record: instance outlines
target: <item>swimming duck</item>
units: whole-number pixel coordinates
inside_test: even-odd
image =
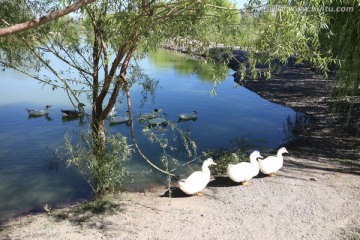
[[[250,154],[249,159],[250,157],[250,162],[243,162],[236,164],[229,164],[227,168],[227,173],[230,179],[235,182],[241,182],[244,186],[248,185],[248,180],[249,180],[259,174],[259,164],[257,160],[258,158],[262,158],[259,151],[255,151]]]
[[[144,120],[149,119],[156,118],[158,114],[159,113],[163,110],[161,109],[159,109],[155,108],[152,113],[140,113],[140,120]]]
[[[76,117],[80,117],[84,115],[85,113],[84,108],[82,108],[86,105],[82,103],[79,103],[78,106],[78,110],[61,110],[62,114],[63,112],[62,116],[65,117],[71,118]]]
[[[265,174],[268,174],[269,176],[273,176],[277,175],[274,173],[277,172],[283,165],[283,158],[282,154],[284,153],[288,153],[288,152],[284,146],[277,151],[277,156],[270,156],[262,160],[260,159],[258,160],[259,164],[260,171]]]
[[[114,116],[110,117],[109,122],[110,120],[110,124],[117,124],[124,123],[128,122],[130,118],[129,116],[129,112],[127,111],[124,115]]]
[[[45,110],[31,110],[26,108],[26,109],[28,112],[29,116],[41,116],[49,114],[49,113],[48,109],[52,106],[50,105],[46,105],[44,109]]]
[[[107,116],[109,118],[115,116],[117,113],[116,108],[114,105],[111,110]]]
[[[195,111],[191,112],[193,113],[185,113],[179,114],[179,119],[182,120],[193,120],[197,119],[197,114],[199,114]]]
[[[165,113],[161,114],[164,116],[162,117],[158,117],[150,119],[147,120],[150,126],[151,125],[165,125],[167,123],[167,119],[164,118],[168,115]]]
[[[208,158],[203,162],[202,166],[202,170],[200,171],[193,172],[187,179],[182,179],[178,182],[179,186],[180,189],[185,193],[189,195],[198,194],[196,195],[201,195],[199,192],[205,188],[206,186],[210,181],[210,173],[209,166],[212,165],[216,165],[212,158]]]

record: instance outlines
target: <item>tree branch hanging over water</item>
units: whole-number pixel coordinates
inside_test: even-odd
[[[59,18],[77,10],[84,6],[88,4],[97,1],[95,0],[81,0],[69,6],[68,6],[58,10],[50,13],[50,14],[25,22],[12,25],[7,22],[6,20],[2,19],[0,20],[4,23],[9,26],[4,28],[0,28],[0,37],[4,37],[13,34],[28,30],[42,25]]]

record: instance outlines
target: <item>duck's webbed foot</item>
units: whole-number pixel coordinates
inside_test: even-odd
[[[245,181],[240,184],[243,186],[248,186],[249,184],[249,182],[247,181]]]

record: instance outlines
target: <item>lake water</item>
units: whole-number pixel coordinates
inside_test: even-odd
[[[0,221],[26,212],[42,210],[44,205],[57,206],[82,200],[90,197],[91,191],[82,177],[74,170],[66,167],[61,163],[54,161],[54,155],[62,148],[63,137],[66,132],[76,135],[79,131],[88,129],[87,121],[74,120],[66,121],[62,120],[60,109],[73,109],[65,93],[61,91],[54,91],[23,75],[7,69],[0,74]],[[247,139],[259,141],[264,147],[275,148],[289,139],[288,120],[296,118],[293,110],[270,102],[243,87],[238,86],[234,83],[231,70],[222,71],[218,68],[215,72],[210,69],[214,67],[180,54],[161,50],[140,62],[148,75],[159,80],[159,85],[154,102],[141,103],[141,88],[135,85],[132,90],[133,111],[137,114],[144,112],[150,112],[155,108],[160,108],[168,114],[167,118],[177,124],[180,129],[191,132],[191,137],[198,145],[197,153],[199,157],[203,151],[217,148],[231,148],[233,139]],[[155,172],[143,173],[150,169],[135,153],[129,168],[142,172],[134,174],[133,182],[127,186],[136,190],[139,186],[157,184],[165,180],[164,176]],[[141,124],[135,123],[138,143],[150,159],[160,166],[161,149],[155,144],[150,144],[142,133]],[[41,109],[47,104],[51,105],[49,117],[29,118],[25,108]],[[194,109],[198,112],[198,120],[177,123],[179,113],[192,112]],[[119,132],[129,137],[129,127],[125,124],[107,127],[110,132]],[[186,156],[180,149],[172,153],[181,163],[195,158]],[[216,96],[210,94],[215,84],[211,78],[214,74],[220,76],[221,83],[217,85]],[[172,133],[169,126],[153,130],[172,138]],[[127,111],[125,103],[118,103],[117,108],[118,114]],[[90,104],[84,96],[83,101],[86,105],[86,110],[90,113]],[[179,148],[179,143],[175,141],[171,145]],[[178,171],[184,173],[190,170],[185,168]]]

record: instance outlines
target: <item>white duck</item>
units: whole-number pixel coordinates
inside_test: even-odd
[[[84,115],[85,113],[84,108],[82,107],[86,106],[85,104],[81,103],[79,103],[78,106],[78,110],[61,110],[62,114],[63,117],[67,118],[71,118],[80,117]]]
[[[243,162],[236,164],[229,164],[227,168],[227,173],[230,179],[235,182],[239,183],[240,182],[244,185],[248,185],[247,181],[258,175],[259,171],[259,164],[257,160],[258,158],[262,158],[259,151],[255,151],[250,154],[249,159],[250,157],[250,163],[248,162]]]
[[[110,124],[117,124],[129,122],[130,118],[129,116],[129,112],[127,111],[123,116],[119,115],[120,116],[114,116],[110,117],[109,122],[110,120]]]
[[[277,172],[283,165],[283,158],[282,154],[284,153],[288,153],[288,152],[284,146],[277,151],[277,156],[270,156],[262,160],[263,159],[260,159],[258,160],[260,169],[261,172],[270,176],[274,176],[276,175],[275,172]]]
[[[45,110],[41,110],[33,109],[35,110],[27,109],[26,107],[26,109],[28,112],[29,116],[41,116],[49,114],[49,113],[48,109],[52,106],[50,105],[46,105],[44,109]]]
[[[164,116],[162,117],[158,117],[150,119],[147,120],[150,126],[151,125],[156,126],[161,125],[165,125],[167,123],[167,119],[165,117],[168,115],[165,113],[161,114]]]
[[[216,165],[212,158],[208,158],[203,162],[202,169],[201,171],[197,171],[192,173],[187,179],[182,179],[178,182],[179,186],[180,189],[185,193],[189,195],[191,195],[195,194],[200,195],[199,191],[203,190],[210,181],[210,173],[209,166],[212,165]]]
[[[140,113],[140,120],[143,120],[155,118],[157,117],[158,113],[162,111],[162,109],[159,109],[155,108],[152,113]]]
[[[197,119],[197,114],[199,114],[195,111],[191,112],[193,113],[185,113],[179,114],[179,119],[182,120],[193,120]]]

